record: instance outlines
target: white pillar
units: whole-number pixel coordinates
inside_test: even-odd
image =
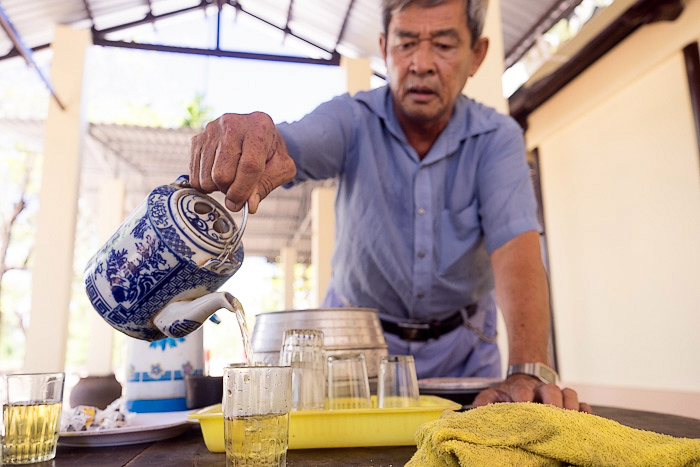
[[[289,246],[286,246],[281,249],[280,258],[281,267],[283,272],[284,290],[284,309],[289,310],[294,309],[294,270],[298,255],[297,248]]]
[[[507,98],[503,97],[502,78],[504,70],[504,49],[499,2],[490,1],[485,22],[484,30],[482,36],[489,38],[489,48],[484,61],[475,75],[469,79],[463,91],[468,96],[505,114],[509,113]]]
[[[30,320],[26,338],[25,371],[59,371],[64,370],[68,331],[69,307],[72,280],[74,276],[73,261],[82,140],[85,130],[85,122],[81,99],[84,65],[87,48],[91,43],[90,31],[72,29],[66,26],[57,26],[55,32],[50,77],[58,96],[65,108],[61,109],[54,99],[50,100],[45,129],[45,138],[37,232],[34,249],[35,253],[32,277]]]
[[[100,244],[106,242],[114,233],[124,219],[124,210],[126,191],[125,181],[114,178],[102,181],[99,188],[99,199],[97,219],[98,225],[98,235]],[[90,317],[90,334],[88,344],[88,352],[86,366],[89,375],[99,376],[110,375],[113,371],[112,366],[113,344],[115,330],[96,312],[91,312]]]
[[[353,95],[358,91],[370,89],[370,79],[372,75],[372,70],[370,64],[370,60],[366,58],[355,58],[355,59],[342,56],[341,59],[341,66],[346,70],[347,84],[347,89],[350,94]]]
[[[313,292],[312,296],[316,302],[312,306],[318,307],[323,300],[331,277],[331,257],[334,247],[335,214],[334,205],[335,189],[327,187],[318,187],[313,189],[312,194],[312,253],[313,275],[312,282]]]

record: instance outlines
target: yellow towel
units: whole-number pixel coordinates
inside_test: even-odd
[[[569,465],[598,467],[603,466],[700,466],[700,440],[674,437],[628,427],[611,420],[593,415],[536,403],[500,403],[479,407],[462,413],[446,412],[440,419],[422,424],[416,433],[418,450],[405,467],[460,466],[562,466]]]

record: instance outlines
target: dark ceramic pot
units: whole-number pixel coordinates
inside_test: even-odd
[[[185,375],[186,397],[186,408],[191,409],[204,407],[222,402],[223,390],[223,377],[219,377],[199,375]]]
[[[103,410],[111,403],[120,397],[122,393],[122,389],[121,385],[116,379],[114,374],[103,376],[88,376],[80,379],[79,381],[71,391],[70,398],[70,403],[71,407],[76,407],[80,405],[93,406]]]

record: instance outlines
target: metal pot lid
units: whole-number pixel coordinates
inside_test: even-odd
[[[437,394],[438,392],[448,394],[472,392],[479,392],[503,381],[501,378],[471,377],[438,377],[434,378],[418,379],[418,386],[421,391],[430,391]]]

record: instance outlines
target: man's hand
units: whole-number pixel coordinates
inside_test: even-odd
[[[287,151],[284,141],[268,115],[259,112],[246,115],[226,114],[207,124],[203,131],[192,138],[190,157],[190,182],[191,186],[204,192],[220,191],[226,195],[225,203],[227,208],[233,211],[239,211],[245,202],[249,201],[249,212],[256,213],[259,202],[263,199],[275,188],[291,181],[296,173],[296,166]]]
[[[567,388],[561,389],[553,384],[546,384],[531,376],[522,374],[514,374],[507,378],[504,382],[480,392],[473,402],[473,406],[480,406],[496,402],[539,402],[573,410],[591,413],[591,407],[586,403],[579,402],[577,393],[573,389]]]

